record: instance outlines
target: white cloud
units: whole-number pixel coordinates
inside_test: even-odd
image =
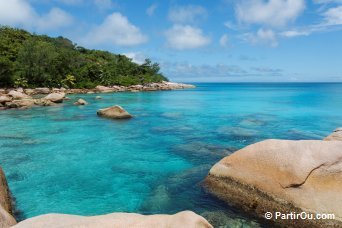
[[[266,75],[279,76],[281,76],[283,72],[283,70],[281,69],[266,67],[251,67],[251,71],[252,70],[259,73]]]
[[[0,24],[14,26],[30,26],[33,22],[37,16],[35,11],[27,1],[23,0],[0,0]]]
[[[320,4],[337,3],[342,3],[342,0],[314,0],[315,3]]]
[[[49,13],[45,15],[43,15],[37,23],[37,27],[39,30],[46,31],[57,27],[59,28],[72,23],[73,21],[73,19],[69,14],[62,10],[58,8],[52,8]]]
[[[207,17],[207,13],[206,9],[201,6],[191,5],[187,5],[189,6],[177,6],[170,9],[168,16],[169,20],[174,23],[183,24],[195,23],[199,20],[203,19]]]
[[[40,31],[54,30],[63,27],[69,26],[73,21],[73,17],[61,9],[57,8],[52,8],[47,14],[43,15],[39,15],[31,5],[25,0],[0,0],[0,24],[12,26],[22,27],[28,29],[32,29]]]
[[[249,74],[249,73],[240,67],[235,65],[218,64],[214,65],[203,64],[201,65],[194,65],[186,62],[180,63],[182,62],[162,62],[161,67],[170,75],[174,77],[204,77],[202,76],[209,77],[214,76],[218,77],[241,76],[245,76]]]
[[[262,66],[247,68],[240,66],[236,65],[220,64],[198,64],[194,65],[187,62],[161,62],[161,67],[164,73],[174,80],[181,81],[235,81],[239,81],[243,80],[250,81],[260,80],[267,81],[278,80],[284,75],[284,71],[278,68],[262,67]]]
[[[236,30],[237,30],[237,25],[234,24],[230,21],[226,21],[225,23],[224,21],[224,26],[229,29]]]
[[[298,30],[289,30],[287,31],[281,32],[280,35],[286,37],[290,38],[293,37],[302,36],[306,36],[310,35],[310,32],[305,30],[302,31]]]
[[[338,7],[328,9],[323,15],[325,18],[325,22],[329,25],[341,25],[342,23],[342,6],[338,6]]]
[[[157,4],[153,4],[146,9],[146,13],[148,16],[152,16],[157,8],[159,6]]]
[[[122,54],[126,56],[131,59],[132,59],[132,61],[138,64],[143,64],[145,61],[146,57],[143,53],[139,52],[130,52],[128,53],[127,53]]]
[[[220,45],[223,47],[227,47],[229,42],[229,38],[227,34],[223,34],[225,35],[222,35],[219,41]]]
[[[139,28],[129,22],[127,18],[120,13],[115,12],[108,16],[107,17],[102,24],[93,29],[88,35],[84,41],[87,43],[98,44],[104,44],[102,43],[113,44],[119,46],[132,46],[141,44],[147,41],[149,39],[143,34],[142,34]]]
[[[250,24],[257,24],[266,25],[274,27],[284,26],[288,23],[295,20],[305,8],[305,0],[270,0],[265,2],[264,0],[243,0],[238,3],[235,10],[237,18],[240,22]]]
[[[210,43],[210,38],[204,35],[201,29],[193,27],[189,25],[174,25],[171,29],[167,30],[165,34],[167,39],[168,46],[175,49],[181,50],[198,48],[206,45]]]
[[[268,45],[272,47],[276,47],[278,45],[276,33],[273,30],[269,29],[259,29],[255,34],[253,33],[248,33],[244,34],[242,38],[252,44],[261,44]]]
[[[342,21],[342,6],[336,6],[338,7],[328,9],[320,15],[323,17],[321,22],[317,24],[309,25],[289,30],[281,32],[278,34],[281,36],[289,38],[293,37],[302,36],[307,36],[313,33],[322,32],[329,32],[339,30],[341,29]],[[324,1],[320,1],[318,2],[322,2]]]

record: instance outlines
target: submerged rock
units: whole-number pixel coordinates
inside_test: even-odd
[[[337,129],[331,134],[324,139],[326,141],[342,141],[342,128],[339,128]]]
[[[243,137],[252,137],[257,135],[260,133],[256,130],[246,128],[238,127],[231,127],[223,126],[225,127],[220,127],[217,131],[217,133],[224,135],[230,136]]]
[[[100,96],[96,96],[95,99],[98,100],[103,98]]]
[[[132,118],[132,115],[130,114],[120,106],[117,105],[115,106],[103,109],[101,109],[97,111],[97,115],[101,116],[102,117],[110,118],[115,119],[127,119]]]
[[[154,189],[151,195],[146,199],[142,205],[142,209],[145,209],[153,212],[158,211],[164,210],[168,208],[172,204],[172,200],[170,196],[169,192],[166,186],[164,185],[160,185],[155,189]]]
[[[298,213],[302,212],[323,213],[332,213],[336,216],[334,220],[284,220],[272,218],[274,222],[277,222],[287,226],[308,227],[325,227],[331,225],[342,226],[342,142],[336,141],[304,140],[300,141],[282,140],[266,140],[246,147],[223,159],[218,163],[212,167],[205,181],[205,185],[209,191],[221,199],[242,209],[255,213],[260,217],[264,217],[265,212]]]
[[[206,164],[214,162],[232,153],[229,149],[226,148],[213,145],[198,141],[189,143],[177,145],[173,146],[172,150],[174,153],[183,157],[190,158],[195,161],[201,162],[201,163],[205,162]]]
[[[190,211],[185,211],[172,215],[143,215],[132,213],[114,213],[105,215],[88,217],[62,214],[49,214],[30,218],[19,223],[14,228],[43,228],[47,227],[51,228],[64,227],[97,227],[106,228],[119,227],[142,228],[158,227],[177,228],[212,228],[212,226],[202,217]]]
[[[10,193],[5,175],[1,167],[0,168],[0,227],[5,228],[12,226],[16,224],[16,222],[12,215],[13,211],[11,200]]]
[[[201,188],[201,183],[208,172],[211,166],[209,165],[203,165],[190,168],[185,170],[181,172],[166,178],[163,183],[154,188],[152,192],[142,204],[139,210],[152,212],[168,211],[172,211],[179,210],[182,208],[188,208],[192,207],[191,200],[186,201],[180,200],[181,195],[187,192],[192,191],[192,188],[197,189]],[[192,195],[195,199],[198,196]],[[194,194],[198,194],[197,190]]]
[[[243,126],[250,127],[260,126],[265,125],[265,122],[261,120],[252,118],[249,118],[242,120],[239,124]]]
[[[244,219],[231,217],[223,211],[206,211],[200,215],[207,219],[207,221],[215,227],[224,228],[260,228],[261,226],[257,223],[253,221],[248,221]]]
[[[179,112],[172,112],[168,113],[165,113],[161,114],[161,116],[166,118],[173,119],[181,119],[183,117],[183,113]]]
[[[166,184],[168,187],[170,192],[172,192],[177,195],[179,191],[186,191],[194,186],[199,186],[200,182],[201,182],[208,172],[210,168],[210,164],[204,164],[206,165],[201,165],[190,168],[174,175],[170,177],[166,180]]]
[[[77,102],[74,103],[74,105],[88,105],[88,101],[87,103],[84,99],[78,99]]]
[[[55,103],[62,103],[65,96],[65,93],[52,93],[48,95],[43,99],[49,100]]]

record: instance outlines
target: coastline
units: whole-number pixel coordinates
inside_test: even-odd
[[[230,178],[231,171],[222,173],[223,177],[215,175],[222,169],[209,170],[220,158],[251,145],[253,153],[271,151],[268,155],[278,154],[288,158],[289,164],[274,165],[283,171],[287,167],[291,167],[288,175],[276,178],[277,183],[265,187],[281,187],[281,192],[297,192],[306,190],[322,169],[311,171],[322,163],[327,164],[326,158],[331,158],[331,149],[328,142],[313,142],[310,147],[303,143],[277,141],[261,150],[252,145],[266,138],[297,140],[320,140],[331,132],[332,126],[338,126],[342,119],[338,117],[316,125],[310,125],[313,121],[311,117],[320,113],[323,107],[331,113],[340,113],[340,108],[330,107],[318,102],[310,117],[303,111],[302,118],[297,116],[300,108],[304,108],[309,99],[297,100],[298,104],[289,113],[284,110],[292,97],[282,93],[281,99],[275,105],[274,92],[262,93],[264,99],[255,106],[253,102],[257,102],[260,95],[260,89],[246,91],[246,87],[226,87],[225,92],[213,93],[211,89],[205,96],[197,90],[135,94],[131,92],[114,94],[110,93],[101,95],[98,91],[84,91],[84,95],[78,94],[69,96],[72,100],[65,100],[66,104],[49,109],[39,108],[23,111],[15,110],[1,113],[3,130],[2,149],[3,167],[7,173],[20,213],[18,220],[26,219],[25,225],[33,219],[45,220],[48,216],[32,218],[40,214],[57,211],[86,216],[97,215],[114,212],[102,210],[108,205],[123,205],[131,199],[138,199],[144,202],[133,211],[142,214],[147,212],[153,214],[174,213],[178,210],[188,209],[205,218],[211,225],[226,224],[236,216],[229,211],[231,207],[238,210],[238,216],[251,215],[240,223],[256,222],[261,224],[265,221],[263,208],[268,207],[267,211],[280,211],[300,213],[307,206],[295,207],[277,200],[282,195],[276,195],[268,189],[257,190],[250,182]],[[63,204],[50,206],[50,201],[59,202],[58,192],[65,190],[62,182],[51,198],[44,195],[35,198],[27,197],[26,192],[37,192],[32,183],[38,175],[43,177],[40,182],[45,184],[40,189],[48,189],[60,180],[68,179],[69,174],[86,166],[91,171],[69,181],[68,185],[75,183],[76,188],[62,198],[74,203],[76,211],[70,211],[70,206]],[[96,116],[94,111],[113,105],[120,104],[135,117],[132,121],[119,121],[101,120]],[[128,161],[132,164],[124,168],[125,175],[117,181],[117,187],[121,183],[138,183],[128,187],[127,198],[118,200],[112,195],[116,190],[110,188],[111,183],[123,170],[123,164],[116,161],[126,161],[132,158],[132,154],[140,157]],[[147,182],[152,188],[141,196],[130,189],[143,189],[144,185],[139,182],[141,174],[157,176],[164,167],[176,167],[177,172],[164,178]],[[83,183],[93,183],[97,186],[95,192],[101,196],[96,206],[85,204],[82,197],[77,194],[85,189]],[[320,153],[315,152],[315,148],[322,148],[328,146],[324,151],[330,154],[304,171],[305,164],[297,164],[297,161],[306,161]],[[262,157],[259,153],[245,162],[237,172],[241,176]],[[166,153],[157,161],[160,169],[152,166],[145,169],[161,151]],[[89,101],[89,106],[78,107],[71,105],[79,98]],[[293,149],[312,148],[303,160],[296,158],[304,152]],[[28,176],[27,165],[42,167]],[[319,181],[319,187],[324,189],[325,183],[335,179],[329,177]],[[249,172],[255,181],[262,173],[254,169]],[[92,182],[94,176],[101,176],[106,184]],[[340,129],[336,129],[335,134],[325,138],[333,140],[339,137]],[[276,174],[280,172],[269,172],[267,164],[274,164],[270,162],[257,167],[265,167],[266,173]],[[30,211],[35,202],[42,202],[38,210]],[[340,197],[334,197],[326,201],[335,204]],[[62,171],[64,166],[69,167],[75,164],[75,169]],[[291,172],[296,169],[304,170],[299,177],[295,176],[299,172]],[[47,181],[44,177],[46,171],[52,178]],[[194,165],[188,168],[184,162],[193,162]],[[319,197],[304,197],[306,202]],[[239,164],[230,162],[228,168],[234,165],[237,169]],[[309,226],[314,228],[318,221],[314,224],[308,221]],[[177,189],[186,189],[188,193],[183,193]],[[181,162],[173,163],[174,158],[178,158]],[[272,224],[279,224],[279,221],[268,221]],[[188,208],[180,207],[184,201]],[[64,217],[58,215],[50,221]],[[296,157],[289,157],[291,150]],[[300,122],[288,122],[294,118]],[[310,178],[302,184],[310,172]],[[248,157],[241,155],[239,161]],[[205,194],[199,194],[203,187]],[[98,96],[103,96],[101,100],[96,100]],[[278,146],[284,143],[289,147]],[[129,211],[128,207],[119,210]],[[241,104],[247,108],[241,110]],[[327,117],[325,113],[319,119]],[[279,122],[284,126],[280,130]],[[80,142],[84,143],[82,147],[78,146]],[[300,200],[291,200],[298,204]],[[205,185],[197,185],[200,181]],[[333,213],[330,211],[316,211]],[[241,139],[246,141],[240,144]],[[103,195],[108,196],[103,200]]]
[[[65,100],[70,100],[65,96],[68,94],[86,94],[105,93],[128,92],[148,92],[157,91],[176,90],[196,88],[194,85],[181,83],[162,81],[164,82],[158,83],[152,83],[143,85],[121,86],[114,85],[112,86],[105,86],[99,85],[92,89],[77,89],[55,88],[29,88],[25,89],[21,88],[16,88],[0,89],[0,110],[13,109],[24,109],[29,108],[35,106],[51,106],[56,104],[61,103]],[[43,95],[45,97],[40,97]]]

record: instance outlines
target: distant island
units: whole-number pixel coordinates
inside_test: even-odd
[[[106,51],[92,50],[79,46],[68,39],[60,36],[56,38],[48,37],[50,36],[32,34],[22,29],[18,29],[4,26],[0,27],[0,88],[11,88],[15,87],[32,88],[41,87],[58,88],[62,87],[67,88],[89,89],[94,88],[98,85],[108,86],[113,85],[127,86],[140,84],[157,83],[169,80],[160,73],[160,67],[158,63],[153,63],[150,59],[146,59],[144,63],[140,65],[134,62],[129,58],[124,55],[110,53]]]

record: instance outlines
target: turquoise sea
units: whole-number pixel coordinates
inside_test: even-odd
[[[220,211],[232,218],[240,218],[252,221],[236,209],[229,207],[207,194],[201,186],[201,182],[207,174],[210,167],[223,157],[247,145],[267,138],[292,139],[321,139],[338,127],[342,127],[342,84],[333,83],[233,84],[198,84],[196,89],[154,92],[72,95],[68,96],[73,99],[59,106],[34,108],[26,110],[12,110],[0,111],[0,164],[6,173],[11,191],[14,197],[17,219],[23,219],[50,212],[90,215],[118,212],[134,212],[146,214],[157,213],[173,213],[183,210],[191,210],[200,214]],[[117,121],[99,118],[96,114],[97,109],[119,104],[134,115],[134,119]],[[88,106],[74,106],[73,101],[78,98],[82,98],[90,102]],[[103,100],[94,100],[97,95],[103,96]]]

